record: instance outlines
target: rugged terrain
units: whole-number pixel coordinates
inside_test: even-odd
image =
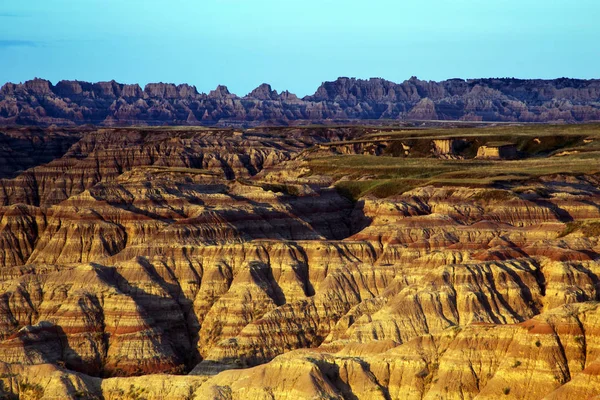
[[[114,81],[93,83],[78,81],[61,81],[54,85],[47,80],[36,79],[17,84],[7,83],[0,90],[0,125],[28,124],[41,126],[95,124],[108,126],[139,125],[165,125],[244,126],[272,124],[292,125],[319,122],[367,120],[459,120],[465,121],[574,122],[600,120],[600,81],[561,78],[552,80],[523,80],[511,78],[468,79],[453,79],[439,82],[425,81],[413,77],[399,84],[378,78],[366,80],[343,78],[323,83],[313,95],[300,98],[286,91],[279,93],[266,84],[261,85],[242,98],[229,92],[226,87],[220,86],[207,94],[199,93],[194,86],[159,83],[148,84],[142,89],[138,84],[121,84]]]
[[[419,129],[350,126],[229,129],[182,127],[3,129],[0,142],[4,163],[0,185],[0,397],[28,399],[529,399],[600,398],[600,126],[583,124]]]

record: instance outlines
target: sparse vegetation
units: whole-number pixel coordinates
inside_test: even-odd
[[[127,393],[126,394],[126,398],[129,400],[145,400],[145,398],[143,395],[146,390],[145,388],[137,387],[135,385],[131,384]]]
[[[360,198],[369,194],[379,198],[383,198],[401,194],[418,186],[419,181],[413,180],[392,179],[388,180],[341,181],[336,184],[336,188],[340,194],[354,202]]]
[[[513,363],[512,368],[516,368],[520,366],[522,364],[521,361],[517,360]]]
[[[501,190],[496,189],[492,190],[488,190],[480,192],[473,196],[473,200],[478,201],[488,202],[493,201],[506,201],[515,198],[516,196],[514,193],[506,190]]]
[[[507,387],[503,388],[503,394],[505,395],[509,395],[511,390],[511,388],[510,387]]]
[[[569,222],[565,224],[565,227],[558,237],[564,237],[578,230],[581,226],[581,222],[577,221],[575,222]]]
[[[353,200],[371,194],[377,197],[386,197],[399,194],[418,186],[433,185],[498,188],[498,186],[515,186],[521,182],[531,185],[531,181],[545,175],[562,174],[574,176],[600,173],[600,149],[584,143],[584,138],[590,136],[600,136],[600,131],[596,125],[578,126],[513,126],[486,128],[433,129],[393,131],[364,137],[372,140],[390,138],[422,139],[428,143],[421,151],[414,141],[410,151],[416,152],[414,157],[403,157],[397,148],[396,154],[391,150],[384,156],[362,155],[344,155],[308,158],[309,175],[328,175],[339,181],[336,185],[340,193]],[[435,138],[440,139],[449,137],[470,138],[480,144],[495,141],[510,141],[516,143],[526,158],[519,160],[487,160],[470,158],[462,159],[445,159],[431,157],[430,141]],[[539,197],[546,198],[550,196],[548,189],[535,185],[515,188],[514,195],[508,189],[481,195],[483,200],[506,200],[529,189]],[[581,152],[554,158],[549,154],[579,145]],[[409,142],[404,139],[391,144]],[[466,147],[472,149],[478,146]]]
[[[589,123],[589,124],[555,125],[510,125],[490,127],[485,126],[469,127],[440,128],[408,129],[405,128],[385,131],[366,135],[365,138],[384,138],[388,137],[395,138],[434,138],[438,139],[454,137],[465,138],[476,138],[484,140],[487,142],[498,141],[508,141],[516,143],[519,145],[524,145],[531,141],[540,148],[552,144],[546,138],[559,137],[563,139],[576,138],[596,137],[600,136],[600,124]],[[540,144],[535,141],[536,138],[540,140]]]
[[[354,202],[367,193],[371,188],[375,186],[374,181],[344,181],[338,182],[335,186],[337,191],[343,196]]]
[[[119,389],[113,389],[109,390],[109,393],[112,395],[122,396],[126,393],[122,389],[118,388]]]
[[[595,221],[574,221],[566,223],[564,230],[559,234],[559,237],[564,237],[572,233],[579,231],[583,236],[588,237],[596,237],[600,236],[600,221],[593,220]]]
[[[197,385],[191,385],[188,387],[188,391],[185,397],[185,400],[194,400],[195,398],[195,392],[197,388]]]
[[[36,400],[38,399],[42,399],[44,395],[44,391],[43,387],[39,384],[34,383],[30,383],[30,382],[26,380],[24,381],[20,381],[18,385],[20,395],[26,395],[30,399]]]
[[[422,379],[428,376],[429,374],[429,370],[428,372],[427,368],[424,368],[414,375],[418,378],[420,378]]]
[[[596,221],[594,222],[584,223],[583,227],[582,228],[582,232],[585,237],[596,237],[600,236],[600,221]]]

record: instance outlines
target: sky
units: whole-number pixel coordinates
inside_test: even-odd
[[[600,0],[253,0],[0,0],[0,82],[20,82],[37,77],[48,79],[55,84],[62,79],[146,84],[152,82],[188,83],[207,93],[221,83],[238,95],[244,95],[262,83],[270,83],[277,91],[288,90],[301,96],[312,94],[321,83],[341,76],[361,78],[380,77],[400,83],[413,76],[426,80],[490,77],[545,78],[570,77],[600,79]]]

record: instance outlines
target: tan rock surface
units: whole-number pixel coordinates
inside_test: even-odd
[[[414,399],[570,398],[600,396],[596,381],[600,352],[600,269],[599,256],[600,182],[596,175],[547,175],[525,182],[473,186],[426,183],[386,197],[365,196],[353,203],[329,185],[340,178],[336,175],[310,176],[305,148],[346,133],[296,132],[289,139],[278,133],[185,130],[136,132],[111,129],[89,132],[62,157],[0,182],[0,243],[0,392],[20,394],[21,398],[189,399],[304,398]]]

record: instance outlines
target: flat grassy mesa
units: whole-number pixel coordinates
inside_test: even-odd
[[[316,399],[583,399],[600,397],[600,125],[503,127],[400,130],[392,127],[305,127],[222,130],[141,128],[90,130],[61,157],[0,182],[0,398],[43,399],[177,400]]]
[[[600,125],[583,125],[579,126],[531,126],[484,128],[434,129],[394,131],[371,134],[356,140],[334,143],[338,148],[346,144],[368,143],[374,140],[386,141],[386,147],[379,156],[364,154],[350,154],[325,156],[321,154],[308,157],[309,175],[321,175],[330,176],[336,181],[335,185],[341,193],[354,200],[369,194],[382,198],[399,194],[420,186],[454,186],[477,187],[511,186],[543,176],[556,174],[579,175],[600,173]],[[477,148],[487,145],[493,145],[500,142],[514,144],[518,150],[517,160],[495,160],[476,158]],[[432,154],[432,142],[442,140],[463,141],[466,145],[454,152],[455,159],[443,159]],[[402,146],[411,150],[401,156],[393,155],[395,148]]]

